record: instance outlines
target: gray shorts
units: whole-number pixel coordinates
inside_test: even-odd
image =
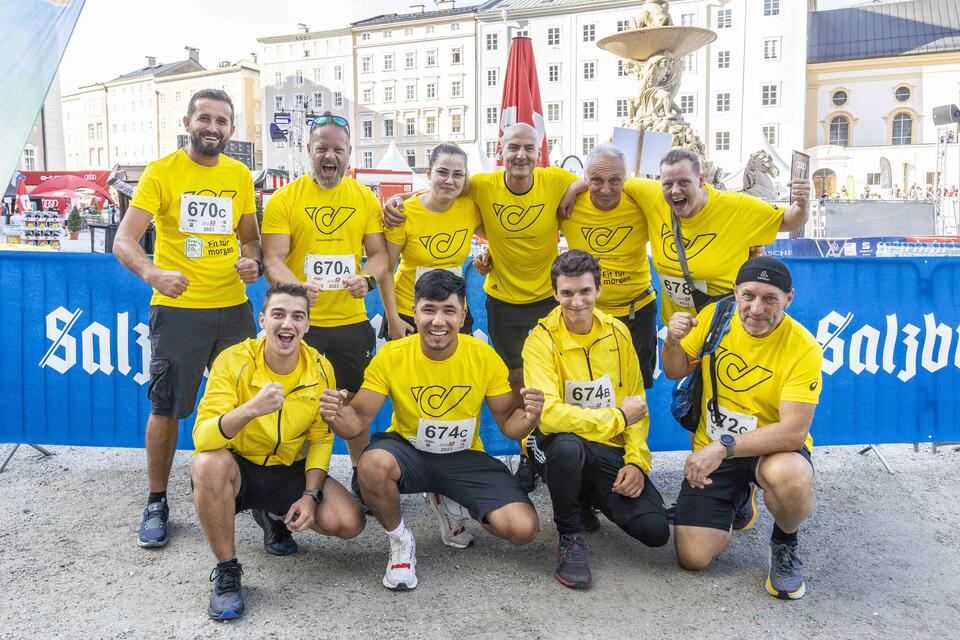
[[[251,302],[247,301],[237,306],[209,309],[195,309],[153,305],[150,310],[149,323],[152,352],[148,396],[151,403],[151,414],[179,419],[186,418],[194,412],[197,393],[205,370],[224,349],[256,335]]]

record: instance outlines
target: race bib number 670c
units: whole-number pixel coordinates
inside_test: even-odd
[[[181,194],[179,232],[191,234],[233,234],[233,220],[232,199],[228,198],[187,194]]]

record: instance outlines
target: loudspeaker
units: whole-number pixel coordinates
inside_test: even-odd
[[[956,105],[946,105],[942,106],[936,107],[933,110],[933,121],[936,126],[948,125],[954,123],[960,122],[960,108]]]

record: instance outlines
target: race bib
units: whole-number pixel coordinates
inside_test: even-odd
[[[418,431],[414,446],[419,450],[430,453],[443,454],[451,453],[468,449],[472,444],[476,427],[476,418],[453,421],[426,419],[421,418],[418,422]]]
[[[232,199],[228,198],[208,196],[201,196],[193,194],[181,194],[179,231],[192,234],[233,234],[233,218]]]
[[[462,267],[459,266],[455,267],[434,267],[416,266],[415,281],[418,281],[425,274],[436,269],[444,269],[459,277],[462,277]]]
[[[757,429],[757,417],[732,411],[718,404],[719,413],[721,419],[719,425],[715,420],[713,411],[706,411],[706,415],[707,433],[711,440],[717,440],[724,434],[729,434],[735,436],[740,435]]]
[[[615,408],[615,399],[611,380],[608,373],[596,380],[588,382],[580,381],[566,381],[564,391],[564,402],[581,408],[594,409]]]
[[[663,276],[661,274],[662,290],[670,299],[675,305],[687,307],[695,307],[692,292],[689,285],[683,277]],[[694,280],[694,284],[695,288],[707,294],[707,288],[705,280]]]
[[[355,273],[355,255],[329,255],[307,254],[305,257],[304,272],[307,278],[307,283],[318,286],[321,291],[341,290],[346,288],[345,280]]]

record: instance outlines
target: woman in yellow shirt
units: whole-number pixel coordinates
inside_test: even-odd
[[[385,229],[389,262],[394,268],[400,263],[395,275],[395,299],[392,305],[385,300],[389,339],[397,339],[416,332],[412,315],[414,299],[414,286],[418,278],[428,271],[440,268],[448,270],[462,277],[463,264],[469,258],[472,236],[481,226],[480,213],[472,199],[464,195],[465,185],[469,184],[466,153],[456,144],[442,143],[431,151],[427,175],[431,188],[412,197],[405,203],[404,211],[406,218],[401,226]],[[473,319],[469,310],[461,332],[467,334],[472,332]]]

